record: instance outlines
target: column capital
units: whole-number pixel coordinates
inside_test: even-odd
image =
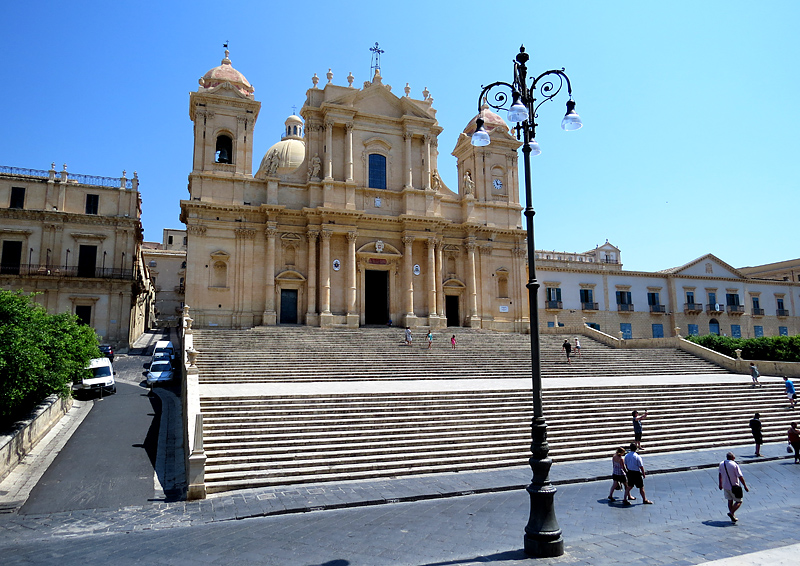
[[[349,242],[354,243],[358,237],[358,233],[355,231],[349,231],[346,236],[348,241]]]
[[[483,245],[479,246],[479,250],[481,255],[487,255],[485,256],[491,255],[493,249],[492,244],[488,243]]]
[[[325,241],[329,241],[333,233],[331,230],[327,229],[322,229],[320,232],[320,238]]]
[[[440,241],[435,236],[431,236],[426,239],[426,246],[430,249],[432,249],[436,247],[436,246]]]
[[[257,230],[251,229],[240,228],[234,230],[235,235],[237,239],[246,239],[250,240],[254,239]]]
[[[402,237],[402,242],[406,245],[412,245],[414,242],[416,238],[414,236],[406,235]]]
[[[276,236],[277,232],[277,223],[273,222],[268,222],[264,232],[266,238],[272,239]]]
[[[308,238],[309,242],[316,242],[316,241],[320,234],[320,230],[315,228],[309,228],[306,233]]]

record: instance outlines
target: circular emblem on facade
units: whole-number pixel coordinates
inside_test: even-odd
[[[415,264],[413,268],[413,272],[416,276],[420,275],[421,271],[419,264]]]
[[[341,264],[340,260],[336,259],[334,259],[333,262],[333,267],[334,271],[339,271],[341,266]]]
[[[376,252],[381,253],[384,251],[384,245],[383,241],[379,240],[375,242],[375,248]]]

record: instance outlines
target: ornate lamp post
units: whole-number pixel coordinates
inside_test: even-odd
[[[531,483],[527,488],[530,498],[530,513],[528,523],[525,528],[524,547],[526,555],[540,557],[554,557],[564,554],[563,534],[557,522],[553,501],[556,490],[548,479],[552,460],[548,455],[547,426],[543,415],[537,296],[539,284],[536,278],[533,218],[535,213],[532,207],[530,156],[541,154],[535,135],[537,111],[541,105],[557,96],[565,85],[569,99],[566,104],[567,111],[561,123],[561,128],[569,132],[583,126],[575,110],[570,81],[563,70],[549,70],[538,76],[528,85],[526,62],[530,59],[523,46],[515,58],[513,83],[495,82],[483,88],[478,100],[479,115],[471,142],[475,146],[487,146],[491,138],[484,128],[484,120],[480,116],[485,104],[496,109],[506,109],[508,102],[508,120],[515,124],[517,139],[522,139],[525,182],[527,249],[529,276],[527,286],[529,294],[533,406],[531,457],[529,461],[533,474]],[[537,103],[537,95],[542,99]]]

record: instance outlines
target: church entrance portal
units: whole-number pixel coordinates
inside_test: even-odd
[[[459,307],[459,297],[456,295],[449,295],[445,297],[445,305],[447,324],[448,327],[452,326],[456,327],[460,326]]]
[[[280,324],[298,324],[298,291],[295,289],[281,289],[280,306]]]
[[[364,291],[365,305],[365,324],[370,325],[375,324],[386,325],[389,320],[389,271],[365,270],[365,287]]]

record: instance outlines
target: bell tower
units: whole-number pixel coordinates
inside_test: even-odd
[[[261,104],[254,99],[254,89],[243,75],[232,67],[228,49],[220,65],[208,71],[199,81],[199,89],[190,95],[190,117],[194,124],[193,164],[189,187],[191,200],[232,202],[237,191],[227,194],[220,194],[219,185],[211,192],[212,183],[206,187],[205,179],[210,172],[214,178],[252,178],[253,129],[258,116]]]

